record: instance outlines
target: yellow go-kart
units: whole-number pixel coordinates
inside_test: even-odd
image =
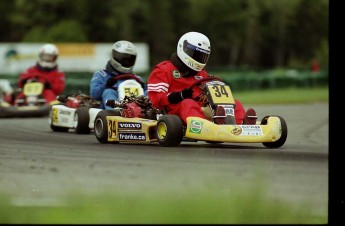
[[[19,88],[14,92],[13,97],[15,99],[13,105],[6,102],[0,102],[0,117],[38,117],[47,116],[51,108],[51,105],[55,103],[55,102],[48,103],[46,99],[42,95],[44,88],[43,82],[38,81],[38,79],[29,79],[26,83],[23,88]]]
[[[190,87],[198,86],[202,90],[202,94],[199,98],[203,103],[203,109],[208,119],[204,119],[197,117],[189,117],[186,124],[176,115],[167,114],[152,107],[148,100],[145,109],[136,104],[140,110],[136,110],[137,114],[132,117],[127,117],[122,111],[131,109],[124,104],[121,109],[116,111],[108,110],[100,111],[96,117],[94,126],[96,139],[101,143],[140,142],[146,143],[157,142],[162,146],[168,147],[172,147],[180,145],[182,141],[204,141],[211,144],[216,143],[262,143],[265,147],[272,148],[278,148],[284,145],[287,138],[287,125],[283,117],[274,115],[264,116],[262,120],[254,125],[237,125],[235,122],[235,102],[230,87],[224,83],[221,79],[212,76],[207,78],[201,79]],[[225,110],[225,124],[216,124],[214,114],[215,110],[219,105],[223,106]]]

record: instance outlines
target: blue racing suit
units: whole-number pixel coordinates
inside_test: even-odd
[[[126,80],[121,79],[116,82],[112,87],[107,87],[107,82],[109,78],[119,76],[117,75],[122,75],[122,73],[116,71],[110,72],[108,70],[104,69],[105,70],[100,70],[95,72],[90,82],[90,96],[95,99],[101,101],[101,108],[104,109],[109,110],[114,109],[105,105],[107,100],[114,100],[118,101],[118,94],[117,89],[120,83],[121,83]],[[145,84],[144,89],[144,95],[147,96],[147,87]],[[134,74],[136,76],[144,83],[143,79],[139,76]]]

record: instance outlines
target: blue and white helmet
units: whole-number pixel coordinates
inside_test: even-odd
[[[109,61],[113,68],[114,68],[118,71],[124,73],[132,73],[133,69],[136,59],[137,53],[136,46],[132,43],[131,42],[122,40],[117,42],[113,44],[110,57],[110,61]]]
[[[189,32],[180,37],[178,42],[177,49],[177,55],[184,64],[190,68],[195,71],[201,71],[205,66],[208,60],[211,50],[210,41],[205,35],[198,32]]]

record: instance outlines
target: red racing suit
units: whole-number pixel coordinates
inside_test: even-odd
[[[47,100],[48,103],[55,100],[57,96],[63,92],[65,88],[65,76],[64,72],[60,71],[56,68],[49,71],[42,70],[39,66],[36,65],[29,68],[19,76],[18,85],[19,88],[23,88],[24,84],[22,82],[28,79],[36,78],[36,76],[38,80],[44,84],[49,83],[49,87],[44,89],[43,94],[42,92],[43,97]],[[21,93],[16,97],[19,98],[24,94]]]
[[[184,99],[180,102],[176,104],[171,104],[168,100],[168,95],[173,92],[179,92],[186,88],[190,87],[194,83],[202,78],[209,77],[208,73],[204,70],[202,70],[193,76],[187,77],[182,77],[176,66],[175,67],[171,61],[163,61],[154,67],[148,79],[148,96],[153,106],[159,109],[165,109],[167,114],[173,114],[178,115],[186,124],[186,118],[192,116],[207,119],[201,107],[203,103],[198,102],[193,99]],[[240,101],[235,99],[236,106],[235,107],[235,116],[237,124],[242,124],[245,115],[245,111]],[[201,90],[197,87],[194,87],[193,91],[193,98],[197,97],[201,94]]]

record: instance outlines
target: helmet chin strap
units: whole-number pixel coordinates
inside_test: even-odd
[[[109,61],[108,61],[106,65],[106,70],[111,73],[114,73],[119,74],[120,72],[115,69],[111,64]]]
[[[183,78],[184,77],[188,77],[196,75],[199,72],[194,70],[193,70],[184,64],[179,58],[176,53],[173,53],[170,59],[172,62],[177,68],[180,72]]]

